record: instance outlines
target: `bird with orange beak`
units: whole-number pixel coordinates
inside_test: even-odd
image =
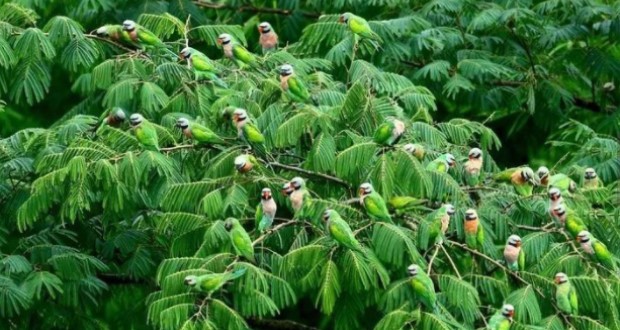
[[[349,12],[346,12],[339,17],[339,22],[347,25],[352,32],[357,36],[377,41],[383,41],[372,29],[367,21],[363,18],[355,15]]]
[[[306,186],[306,182],[303,178],[299,177],[295,177],[288,183],[293,190],[290,196],[291,205],[295,213],[295,218],[307,218],[310,214],[312,204],[312,199],[308,190]],[[317,219],[309,219],[315,221]]]
[[[267,188],[263,188],[261,192],[261,201],[256,210],[256,226],[261,234],[262,233],[271,227],[277,211],[277,206],[272,196],[271,189]]]
[[[468,156],[468,160],[465,162],[464,166],[466,174],[466,181],[469,186],[477,186],[480,181],[481,171],[483,164],[483,157],[482,150],[478,148],[472,148],[469,152]]]
[[[242,68],[248,65],[252,66],[256,64],[256,59],[255,55],[250,52],[243,46],[235,40],[233,38],[230,34],[222,33],[224,34],[219,35],[217,42],[222,48],[225,56],[234,62],[238,66],[236,67]]]
[[[570,315],[578,315],[578,302],[576,290],[572,286],[569,281],[568,276],[564,273],[561,272],[556,274],[554,279],[556,284],[556,302],[559,309],[563,312]]]
[[[434,160],[427,164],[426,169],[430,171],[438,172],[447,173],[450,168],[456,166],[456,159],[451,153],[447,153],[440,156]]]
[[[254,167],[256,165],[258,165],[256,158],[251,155],[245,154],[237,156],[234,160],[234,164],[236,169],[239,173],[247,173],[251,171]]]
[[[258,30],[260,34],[259,42],[262,48],[263,54],[273,51],[277,48],[278,42],[278,36],[273,29],[269,22],[263,22],[258,25]]]
[[[482,246],[484,242],[484,227],[480,224],[477,212],[473,209],[468,209],[465,213],[464,232],[465,230],[465,240],[468,247],[472,249],[479,250]]]
[[[496,312],[489,320],[487,329],[492,330],[509,330],[512,324],[515,313],[515,309],[513,305],[509,304],[504,304],[501,309]]]
[[[594,237],[587,231],[583,230],[578,235],[576,239],[580,244],[581,247],[584,251],[587,254],[593,259],[604,267],[617,273],[617,265],[613,255],[612,255],[605,244]]]
[[[503,253],[507,268],[512,271],[516,272],[524,269],[525,263],[525,252],[521,249],[522,239],[517,235],[511,235],[508,239]]]
[[[267,153],[264,145],[265,139],[264,137],[256,125],[250,121],[249,117],[246,110],[240,108],[236,108],[233,113],[232,118],[233,123],[237,129],[238,134],[238,138],[246,142],[256,154],[257,156],[261,157],[265,157]]]
[[[572,237],[577,237],[581,231],[588,230],[583,220],[576,214],[574,210],[568,209],[565,204],[561,204],[553,209],[552,213],[555,219],[557,219],[561,227],[565,229],[570,233]]]

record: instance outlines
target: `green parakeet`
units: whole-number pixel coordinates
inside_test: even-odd
[[[349,249],[362,253],[364,253],[361,244],[357,240],[354,235],[350,227],[346,221],[341,218],[337,211],[330,209],[328,209],[324,212],[323,217],[324,221],[326,221],[326,229],[330,236],[340,245]]]
[[[257,64],[257,60],[254,54],[250,52],[243,46],[233,39],[231,35],[225,33],[218,36],[218,43],[222,48],[225,56],[234,62],[239,68],[243,68],[247,65],[254,66]]]
[[[401,121],[397,119],[393,118],[389,118],[385,122],[378,127],[375,132],[373,138],[375,143],[386,146],[391,146],[397,143],[405,132],[405,124]]]
[[[419,160],[423,159],[425,154],[425,150],[423,146],[422,145],[409,143],[410,144],[406,144],[403,146],[403,150],[408,153],[413,155],[414,156]]]
[[[271,227],[275,217],[277,209],[277,206],[271,192],[271,189],[267,188],[263,188],[261,194],[261,201],[256,210],[256,227],[260,233],[262,233]]]
[[[123,109],[115,107],[103,115],[101,119],[100,119],[91,130],[96,132],[104,126],[106,125],[118,128],[126,119],[126,115]]]
[[[399,215],[411,210],[418,206],[426,201],[425,199],[419,199],[414,197],[406,196],[394,196],[388,201],[388,205],[393,209],[394,209],[396,214]]]
[[[476,210],[472,209],[468,209],[465,213],[465,220],[464,224],[465,240],[468,247],[475,250],[480,250],[484,242],[484,229],[482,225],[479,220]]]
[[[545,187],[548,186],[549,176],[550,171],[549,170],[546,166],[540,166],[536,172],[536,175],[537,173],[540,184],[540,185]]]
[[[603,183],[601,181],[598,177],[596,172],[594,168],[587,168],[584,173],[584,188],[589,189],[603,187]]]
[[[188,275],[190,276],[185,277],[184,282],[187,286],[191,287],[194,290],[200,292],[205,293],[210,296],[213,293],[218,290],[228,282],[235,279],[240,277],[245,274],[246,270],[245,268],[241,268],[237,270],[232,272],[216,273],[207,274],[200,276]]]
[[[187,60],[191,68],[194,72],[196,80],[201,80],[205,79],[211,81],[218,86],[224,88],[228,88],[227,84],[218,77],[218,71],[212,60],[208,58],[205,54],[191,47],[187,47],[182,49],[180,53],[180,58]]]
[[[295,190],[290,183],[291,182],[286,182],[282,187],[281,192],[284,196],[289,197],[290,197]]]
[[[376,34],[371,28],[367,21],[363,18],[355,15],[349,12],[346,12],[339,17],[339,22],[347,25],[351,31],[355,34],[365,38],[371,39],[377,41],[382,41],[379,35]]]
[[[199,143],[208,144],[225,144],[225,141],[223,140],[216,134],[208,128],[196,122],[191,122],[186,118],[181,117],[177,121],[177,127],[181,128],[183,133],[186,137],[195,141]]]
[[[124,30],[122,25],[104,25],[95,30],[96,35],[102,38],[108,38],[116,42],[120,42],[123,44],[137,48],[138,46],[131,38],[128,32]]]
[[[166,52],[166,54],[171,56],[172,58],[176,58],[176,55],[169,49],[167,45],[162,42],[155,34],[144,27],[131,20],[125,20],[123,23],[123,30],[127,32],[132,42],[137,44],[143,48],[152,48],[156,50],[162,50]]]
[[[436,159],[427,164],[426,169],[432,171],[446,173],[448,172],[449,168],[456,166],[456,159],[451,153],[447,153],[442,155]]]
[[[290,195],[291,206],[292,206],[295,213],[295,218],[300,219],[309,218],[313,203],[309,192],[306,187],[306,183],[304,179],[300,177],[295,177],[288,183],[293,190],[293,191]],[[309,219],[313,222],[316,222],[316,219]]]
[[[242,256],[246,259],[254,263],[256,262],[254,255],[254,249],[252,241],[250,237],[246,231],[240,223],[238,219],[232,218],[228,218],[225,222],[225,228],[229,233],[233,247],[235,252],[238,256]]]
[[[292,66],[288,64],[283,64],[280,69],[280,84],[282,89],[285,93],[292,101],[304,103],[310,99],[310,94],[304,82],[295,74]]]
[[[564,193],[574,193],[576,190],[576,184],[571,178],[564,174],[559,173],[549,177],[548,184],[548,188],[556,188],[560,189]]]
[[[410,282],[412,286],[414,292],[418,300],[424,305],[426,309],[435,313],[439,313],[439,308],[437,303],[437,299],[435,290],[434,285],[431,279],[418,265],[413,264],[408,267],[408,273],[410,276]]]
[[[236,157],[235,157],[234,161],[234,165],[236,169],[239,173],[246,173],[259,166],[258,160],[253,156],[249,154],[243,154]]]
[[[449,227],[451,217],[456,213],[455,207],[451,204],[444,204],[441,208],[434,212],[432,215],[431,223],[429,229],[429,241],[433,242],[436,244],[442,244],[444,236],[447,231]]]
[[[559,225],[559,220],[554,216],[554,212],[553,210],[560,205],[564,203],[564,201],[561,192],[558,188],[552,188],[548,190],[548,191],[549,202],[548,211],[554,220],[558,220],[557,221]]]
[[[265,138],[256,125],[249,120],[246,110],[238,108],[233,111],[233,121],[237,129],[238,137],[248,143],[249,145],[256,154],[258,156],[262,158],[266,157],[267,153],[264,143],[265,142]]]
[[[508,239],[503,253],[507,268],[515,272],[522,270],[524,270],[525,264],[525,252],[521,248],[522,239],[517,235],[511,235]]]
[[[617,266],[613,256],[608,249],[605,244],[601,242],[595,238],[587,231],[583,230],[578,234],[577,239],[581,246],[584,251],[592,258],[603,266],[610,270],[617,272]]]
[[[502,308],[495,313],[489,320],[487,330],[509,330],[511,326],[515,312],[514,306],[510,304],[504,304]]]
[[[569,281],[568,276],[564,273],[560,273],[555,274],[556,292],[556,302],[559,309],[563,312],[570,315],[578,315],[578,300],[576,290],[572,286]]]
[[[278,36],[273,29],[269,22],[263,22],[258,25],[258,30],[260,34],[259,42],[262,48],[263,54],[273,51],[277,48],[278,44]]]
[[[137,139],[140,144],[147,150],[155,151],[159,151],[158,138],[157,132],[155,128],[152,123],[143,118],[143,116],[137,113],[133,113],[130,117],[131,130]]]
[[[521,167],[523,168],[508,169],[498,173],[493,176],[494,180],[501,182],[510,182],[513,186],[515,190],[519,195],[524,196],[531,196],[533,191],[533,186],[539,184],[540,182],[538,178],[530,167]]]
[[[573,238],[576,238],[578,234],[582,231],[586,231],[588,230],[585,224],[582,219],[578,217],[576,213],[572,210],[568,210],[565,204],[561,204],[553,209],[553,216],[559,221],[560,225],[564,228],[570,233]]]
[[[370,183],[363,183],[359,188],[360,200],[360,204],[363,205],[367,213],[370,217],[376,221],[379,221],[393,223],[390,215],[388,211],[386,203],[380,194],[378,194]]]
[[[469,186],[476,186],[480,183],[481,173],[483,162],[482,153],[481,149],[477,148],[472,148],[469,152],[468,159],[464,165],[465,173],[465,180]]]

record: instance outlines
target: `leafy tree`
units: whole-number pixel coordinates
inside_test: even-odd
[[[483,329],[504,302],[515,306],[513,329],[620,329],[620,283],[615,265],[620,254],[619,195],[618,89],[614,85],[620,70],[620,5],[595,1],[485,2],[457,0],[424,2],[391,0],[365,1],[255,1],[251,4],[181,0],[169,2],[95,0],[57,2],[5,1],[0,8],[0,119],[17,127],[45,125],[50,128],[2,129],[12,134],[0,142],[0,315],[11,328],[134,328],[181,329],[372,328]],[[562,226],[543,181],[530,196],[499,180],[504,176],[492,155],[511,166],[549,165],[549,183],[564,173],[578,188],[561,191],[570,224],[579,216],[593,237],[610,251],[611,263],[600,262],[574,241],[576,235]],[[280,48],[257,59],[258,63],[238,68],[216,45],[223,32],[257,54],[261,53],[256,26],[267,19],[280,37]],[[104,24],[120,24],[129,17],[166,43],[152,48],[92,32]],[[199,77],[187,63],[169,55],[189,46],[209,56],[222,83]],[[358,187],[367,181],[390,207],[390,221],[372,219],[359,203]],[[553,281],[559,271],[567,274],[579,300],[579,315],[562,314]],[[412,289],[407,268],[412,264],[431,276],[438,304],[433,308]],[[282,64],[290,64],[309,91],[310,99],[295,99],[283,90],[278,77]],[[260,233],[254,216],[265,187],[270,188],[278,209],[271,228]],[[222,138],[215,143],[198,143],[177,129],[180,117],[201,124]],[[338,20],[345,10],[366,18],[380,41],[357,36]],[[502,252],[510,235],[520,235],[525,264],[517,272],[508,268]],[[231,121],[239,118],[236,108],[244,108],[265,140],[247,134],[242,140]],[[133,113],[140,113],[157,136],[159,149],[137,138]],[[486,237],[473,246],[467,238],[465,218],[473,207]],[[472,147],[481,149],[481,184],[468,185],[471,165],[465,163]],[[394,146],[377,137],[377,128],[396,126],[395,118],[406,125],[404,134]],[[213,290],[190,286],[192,280],[235,272],[234,278]],[[248,232],[254,254],[244,257],[230,233],[235,230]],[[307,185],[289,197],[277,192],[299,175]],[[433,170],[434,160],[452,153],[457,163],[445,172]],[[121,107],[127,119],[118,126],[102,120]],[[456,209],[444,234],[439,229],[448,202]],[[604,185],[589,186],[583,173],[591,166]],[[303,206],[295,213],[292,203],[303,199]],[[404,147],[413,142],[423,155]],[[334,210],[325,224],[324,210]],[[235,217],[242,226],[230,229]]]

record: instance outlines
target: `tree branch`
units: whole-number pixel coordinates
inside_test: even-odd
[[[264,13],[288,16],[292,15],[298,10],[284,9],[274,8],[260,7],[256,7],[248,5],[245,5],[237,7],[231,5],[220,3],[215,3],[199,0],[193,1],[197,6],[206,8],[215,9],[222,9],[235,11],[240,12]],[[310,18],[317,18],[321,16],[321,13],[316,12],[298,11],[303,16]]]
[[[253,242],[252,244],[255,245],[261,242],[267,238],[268,236],[284,227],[297,223],[303,224],[303,222],[300,222],[296,220],[290,220],[288,221],[280,224],[268,230],[254,241]]]
[[[429,262],[427,273],[427,275],[430,275],[432,268],[432,266],[436,256],[437,256],[440,246],[440,244],[437,244],[436,243],[434,252]]]
[[[441,248],[444,253],[448,259],[458,278],[461,279],[462,279],[462,277],[455,264],[443,245],[440,245]],[[484,321],[484,318],[483,319]]]
[[[312,171],[293,166],[279,163],[280,162],[271,162],[266,165],[270,166],[277,167],[297,172],[306,174],[312,176],[319,177],[342,185],[348,188],[351,188],[351,185],[345,181],[339,178],[325,174]]]

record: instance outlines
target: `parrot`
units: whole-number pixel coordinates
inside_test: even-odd
[[[504,251],[504,258],[506,262],[508,269],[512,271],[517,272],[524,269],[525,263],[525,252],[521,248],[522,239],[517,235],[511,235],[508,239]]]
[[[393,223],[393,222],[387,208],[386,203],[380,194],[375,191],[373,187],[370,183],[362,183],[359,188],[360,199],[360,203],[365,209],[367,213],[370,217],[376,221]]]
[[[254,256],[254,249],[252,241],[250,237],[246,231],[240,223],[238,219],[234,218],[228,218],[225,222],[225,229],[229,232],[232,244],[236,254],[239,256],[242,256],[253,263],[257,263]]]
[[[302,80],[295,74],[292,66],[288,64],[285,64],[280,67],[280,84],[282,89],[291,100],[294,101],[303,103],[308,101],[310,98],[310,94],[306,86]]]
[[[540,166],[537,171],[537,173],[540,183],[540,185],[545,186],[545,187],[548,186],[549,176],[550,171],[549,170],[546,166]]]
[[[283,195],[290,198],[291,194],[295,191],[293,187],[291,186],[289,182],[286,182],[282,187],[281,192]]]
[[[243,46],[233,39],[231,35],[225,33],[218,36],[218,44],[221,45],[225,56],[234,62],[238,66],[236,67],[242,68],[248,65],[252,66],[256,64],[257,59],[256,59],[255,55],[250,52]]]
[[[429,310],[431,310],[435,313],[439,313],[439,308],[437,303],[437,299],[435,290],[434,285],[431,279],[425,272],[421,270],[419,266],[415,264],[413,264],[408,267],[408,273],[410,277],[411,284],[414,292],[419,301]]]
[[[238,133],[238,137],[248,143],[257,156],[261,157],[265,157],[267,154],[264,143],[265,139],[263,135],[254,123],[250,122],[248,118],[247,112],[243,109],[238,108],[233,111],[233,122],[237,129]]]
[[[581,246],[583,250],[595,260],[602,265],[607,268],[616,272],[617,267],[612,255],[604,243],[601,242],[595,238],[587,231],[584,230],[578,233],[577,240]]]
[[[106,113],[104,117],[100,120],[92,127],[91,131],[94,131],[95,133],[105,125],[114,127],[118,127],[125,121],[126,117],[124,110],[118,107],[114,107],[113,109]]]
[[[391,146],[397,143],[405,132],[405,125],[401,120],[390,118],[379,126],[376,130],[373,137],[375,143],[380,144],[386,146]]]
[[[513,318],[515,313],[515,309],[513,305],[509,304],[504,304],[501,309],[494,314],[489,320],[487,330],[509,330],[513,321]]]
[[[210,59],[203,53],[193,48],[189,47],[186,47],[181,50],[180,55],[181,59],[187,60],[191,68],[194,72],[196,80],[200,80],[205,79],[211,81],[218,86],[224,88],[228,88],[227,84],[218,77],[218,73],[213,61]]]
[[[133,42],[128,32],[124,30],[122,25],[104,25],[95,30],[94,34],[102,38],[108,38],[116,42],[120,42],[129,46],[132,46],[137,48],[137,44]]]
[[[429,229],[429,240],[432,241],[436,244],[443,244],[443,238],[449,227],[450,222],[450,218],[456,213],[455,207],[451,204],[445,204],[433,214],[432,222]]]
[[[131,125],[131,129],[140,144],[147,150],[155,151],[159,151],[158,138],[157,132],[155,128],[152,123],[143,118],[141,114],[135,113],[131,115],[129,120]]]
[[[323,219],[326,223],[326,229],[330,236],[340,245],[352,250],[362,253],[364,253],[363,249],[361,245],[354,235],[348,223],[343,219],[341,217],[337,211],[330,209],[326,209],[323,214]]]
[[[576,290],[572,286],[569,281],[568,276],[564,273],[560,272],[555,275],[556,291],[556,302],[559,309],[563,312],[569,315],[578,315],[578,300]]]
[[[367,21],[363,18],[355,15],[349,12],[346,12],[339,17],[339,22],[343,24],[347,24],[350,30],[356,35],[369,39],[381,42],[382,40],[371,28]]]
[[[123,23],[123,30],[127,32],[131,40],[135,43],[139,45],[143,48],[152,47],[165,50],[168,54],[173,56],[174,59],[176,56],[155,34],[144,27],[131,20],[125,20]]]
[[[564,200],[562,196],[561,192],[557,187],[556,189],[555,187],[548,190],[549,202],[549,204],[548,211],[552,218],[555,218],[553,210],[560,205],[564,203]],[[557,220],[559,221],[559,219],[556,219]]]
[[[554,187],[560,189],[564,193],[574,193],[577,187],[575,182],[571,178],[564,174],[559,173],[549,177],[548,182],[548,187],[552,189]]]
[[[596,172],[594,168],[587,168],[584,173],[584,188],[589,189],[603,187],[603,183],[601,181],[598,177]]]
[[[245,268],[242,268],[232,272],[216,273],[207,274],[199,276],[190,275],[184,278],[184,283],[193,289],[199,292],[205,293],[209,296],[213,293],[218,290],[223,286],[229,281],[233,280],[240,277],[245,274],[246,270]]]
[[[208,144],[224,144],[225,142],[216,134],[208,128],[195,122],[191,122],[186,118],[182,117],[177,120],[176,126],[182,129],[183,134],[188,138],[192,139],[199,143]]]
[[[447,153],[442,155],[436,159],[430,162],[426,167],[427,170],[431,171],[447,173],[449,168],[453,167],[456,165],[456,161],[455,157],[451,154]]]
[[[414,155],[418,160],[422,160],[425,154],[425,150],[423,146],[416,144],[408,143],[410,144],[406,144],[403,146],[403,150],[408,153]]]
[[[272,196],[271,189],[267,188],[263,188],[261,194],[261,201],[256,210],[256,226],[261,234],[266,230],[270,228],[274,220],[275,215],[277,210],[277,206]]]
[[[512,169],[508,169],[498,173],[493,176],[496,181],[503,182],[511,182],[516,192],[522,196],[532,196],[533,186],[540,184],[538,178],[530,167],[524,167],[522,168]]]
[[[258,25],[258,30],[260,34],[259,42],[262,48],[263,54],[266,54],[276,49],[278,45],[278,36],[273,29],[269,22],[263,22]]]
[[[581,231],[588,230],[582,219],[577,216],[573,210],[568,210],[564,204],[561,204],[553,209],[553,215],[560,223],[572,236],[576,238]]]
[[[426,201],[425,199],[419,199],[414,197],[406,196],[393,196],[388,202],[389,206],[394,209],[397,215],[399,215],[412,209]]]
[[[243,154],[238,156],[234,158],[234,163],[236,170],[240,173],[246,173],[251,171],[254,167],[258,165],[258,161],[254,156],[247,154]]]
[[[465,240],[467,245],[470,249],[479,250],[482,246],[484,242],[484,228],[480,223],[478,215],[475,209],[468,209],[465,213],[464,232],[465,230]]]
[[[482,151],[478,148],[472,148],[469,152],[468,156],[468,160],[465,162],[464,166],[466,173],[465,177],[466,181],[469,186],[476,186],[480,183],[481,171],[483,164]]]
[[[295,190],[291,193],[289,198],[294,211],[297,218],[306,216],[307,211],[312,205],[312,200],[309,192],[306,187],[306,184],[304,179],[300,177],[294,177],[288,184]]]

